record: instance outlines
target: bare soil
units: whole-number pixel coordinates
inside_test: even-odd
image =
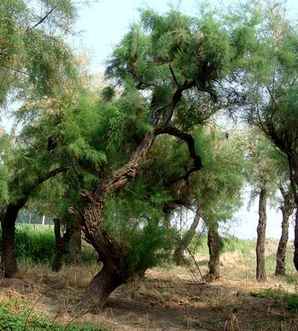
[[[114,292],[103,311],[97,311],[96,308],[87,311],[79,305],[80,300],[89,281],[96,270],[96,266],[84,267],[65,267],[63,271],[56,274],[51,272],[44,266],[24,266],[17,279],[0,281],[0,299],[18,298],[25,299],[33,310],[47,315],[53,320],[66,325],[71,322],[89,323],[112,330],[206,330],[210,331],[223,330],[282,330],[298,331],[298,315],[288,311],[285,303],[281,300],[257,297],[254,294],[263,289],[277,289],[281,292],[297,292],[298,275],[291,275],[297,278],[297,283],[288,284],[285,279],[272,277],[265,283],[258,283],[253,280],[251,266],[243,264],[248,261],[236,253],[226,253],[222,258],[222,271],[223,277],[218,281],[211,284],[203,282],[200,278],[198,269],[194,267],[177,267],[171,266],[149,270],[146,274],[146,278],[123,286]],[[202,273],[206,273],[206,257],[202,257],[197,259]]]

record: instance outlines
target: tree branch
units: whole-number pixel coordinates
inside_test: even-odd
[[[44,22],[53,12],[57,7],[58,6],[55,6],[49,10],[46,14],[46,15],[42,17],[39,21],[30,28],[27,30],[32,30],[36,28]]]
[[[203,168],[202,161],[200,155],[196,153],[195,144],[195,142],[191,134],[186,133],[182,131],[177,128],[171,126],[167,126],[167,127],[158,128],[154,131],[156,135],[164,134],[168,134],[176,137],[177,138],[182,140],[187,144],[190,155],[190,156],[193,160],[193,166],[189,169],[187,170],[185,174],[174,179],[169,182],[168,185],[171,185],[182,180],[187,180],[192,173],[199,170]]]

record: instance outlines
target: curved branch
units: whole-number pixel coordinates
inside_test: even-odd
[[[167,127],[163,127],[155,129],[155,134],[157,135],[164,134],[168,134],[174,136],[179,139],[184,141],[187,145],[190,155],[190,156],[193,160],[193,166],[189,169],[187,170],[185,174],[176,178],[168,183],[168,185],[171,185],[182,180],[187,180],[192,173],[199,170],[203,168],[202,160],[199,154],[196,152],[195,143],[194,139],[192,135],[184,132],[175,127],[171,126],[165,126]]]

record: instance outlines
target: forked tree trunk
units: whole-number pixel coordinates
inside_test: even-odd
[[[266,211],[266,207],[267,193],[265,188],[262,188],[260,192],[259,199],[259,217],[257,229],[257,233],[256,254],[256,277],[257,281],[266,281],[267,277],[266,278],[265,261],[265,252],[266,230],[266,224],[267,220]]]
[[[209,260],[209,264],[208,262],[209,271],[207,275],[207,279],[208,281],[212,281],[220,278],[220,261],[221,239],[218,230],[218,225],[219,224],[215,223],[213,224],[208,225],[208,238]]]
[[[13,205],[8,205],[4,215],[1,221],[2,231],[2,241],[1,262],[2,272],[4,277],[9,278],[13,278],[16,274],[18,270],[16,253],[15,238],[15,225],[19,210],[23,207],[23,203]]]
[[[193,221],[189,229],[184,235],[180,241],[179,241],[174,253],[174,260],[177,265],[183,265],[186,261],[185,262],[185,257],[184,255],[186,250],[190,244],[196,232],[200,219],[200,214],[199,209],[198,207]]]
[[[285,275],[286,271],[286,256],[288,239],[289,221],[290,214],[289,216],[288,213],[283,210],[282,211],[282,231],[278,246],[277,252],[276,255],[276,264],[275,275]]]

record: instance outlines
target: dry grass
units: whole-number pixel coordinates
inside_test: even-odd
[[[194,278],[189,268],[175,267],[170,265],[149,270],[144,281],[136,281],[120,288],[112,296],[103,312],[87,312],[78,309],[78,303],[83,294],[86,287],[98,268],[95,264],[82,267],[68,266],[58,274],[51,272],[46,266],[38,265],[23,265],[18,279],[0,281],[0,298],[12,298],[19,297],[26,300],[36,311],[45,313],[52,319],[66,325],[71,321],[82,322],[90,322],[100,327],[104,326],[111,330],[224,330],[228,331],[249,330],[291,331],[298,330],[298,316],[288,311],[282,301],[278,302],[270,298],[262,298],[251,295],[266,288],[277,289],[281,292],[297,292],[298,276],[291,270],[290,274],[291,282],[287,282],[287,278],[277,278],[273,276],[271,271],[270,259],[275,248],[274,244],[268,243],[268,281],[264,283],[257,283],[254,279],[254,254],[253,247],[244,254],[237,251],[225,252],[222,257],[222,279],[212,284],[201,283],[198,279],[198,272]],[[207,271],[207,256],[197,256],[197,260],[203,274]]]

